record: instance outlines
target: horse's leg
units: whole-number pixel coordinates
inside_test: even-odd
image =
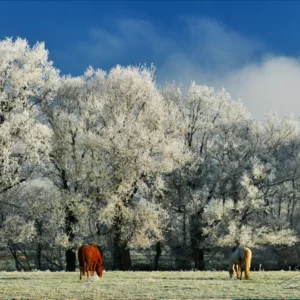
[[[84,263],[82,267],[82,265],[80,265],[80,280],[82,280],[82,273],[84,277]]]
[[[94,274],[95,274],[97,266],[98,265],[96,261],[94,261],[94,269],[93,270]]]
[[[79,261],[80,275],[80,280],[82,280],[82,263],[83,262]]]
[[[233,277],[236,273],[237,277],[238,280],[238,269],[236,264],[233,264],[233,268],[232,266],[233,270]]]
[[[247,248],[246,250],[245,248],[245,279],[249,280],[250,278],[250,270],[251,264],[252,254],[251,250]]]
[[[240,265],[240,280],[242,280],[243,267],[244,266]]]
[[[240,279],[241,281],[242,273],[241,265],[239,264],[237,264],[235,265],[237,274],[237,279]]]
[[[90,259],[88,258],[86,262],[86,267],[87,277],[89,277],[90,263]]]
[[[86,270],[87,272],[88,264],[88,260],[85,256],[84,260],[83,269],[83,276],[85,276]]]
[[[94,270],[93,268],[94,275],[98,266],[98,262],[96,261],[94,261]]]
[[[92,271],[91,273],[92,266],[92,262],[90,259],[89,263],[88,270],[91,276],[92,276]]]
[[[85,262],[84,266],[84,270],[83,274],[84,276],[89,274],[87,272],[88,270],[88,262]]]
[[[95,268],[95,262],[93,262],[95,261],[91,262],[91,276],[94,276]]]
[[[250,278],[250,267],[249,269],[248,265],[246,265],[245,272],[245,279],[249,280]]]
[[[232,268],[232,277],[230,278],[234,278],[234,277],[236,273],[236,269],[235,264],[233,264],[231,270]]]
[[[84,259],[82,247],[81,246],[78,250],[78,256],[80,271],[80,280],[82,280],[82,273],[84,273]]]

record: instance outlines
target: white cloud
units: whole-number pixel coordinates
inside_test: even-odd
[[[296,58],[272,55],[270,53],[264,44],[254,39],[248,39],[235,32],[231,31],[213,20],[193,20],[188,22],[188,30],[195,48],[188,53],[184,52],[172,53],[166,62],[161,68],[162,76],[164,80],[180,82],[187,84],[193,79],[199,84],[204,84],[218,88],[223,87],[228,90],[234,99],[240,99],[255,118],[262,119],[266,113],[273,111],[277,111],[282,118],[293,113],[296,117],[300,117],[300,60]],[[192,55],[196,52],[199,55]]]
[[[81,57],[85,57],[92,66],[103,68],[108,62],[112,66],[118,64],[129,64],[150,63],[154,62],[157,68],[157,81],[161,84],[166,81],[174,81],[188,84],[193,80],[200,84],[205,84],[216,88],[225,87],[235,99],[240,98],[247,108],[255,118],[262,119],[264,114],[275,110],[282,116],[294,113],[296,117],[300,116],[300,74],[300,61],[296,58],[272,55],[270,49],[262,42],[255,38],[246,37],[237,31],[232,30],[212,19],[184,17],[180,19],[181,29],[176,31],[172,29],[161,28],[162,24],[158,25],[145,20],[127,19],[119,20],[111,24],[110,29],[96,28],[91,29],[88,33],[87,39],[78,43],[75,50]]]
[[[300,60],[286,57],[269,57],[259,63],[247,65],[240,69],[229,72],[223,79],[218,81],[217,85],[223,85],[230,92],[233,97],[240,98],[251,113],[257,118],[262,119],[265,114],[271,111],[277,111],[282,118],[293,113],[296,117],[300,117]]]

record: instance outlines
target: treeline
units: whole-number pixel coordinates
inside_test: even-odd
[[[28,258],[28,250],[34,258],[35,268],[41,269],[43,260],[49,260],[54,266],[66,262],[66,271],[73,271],[76,266],[76,251],[81,244],[95,242],[111,256],[111,269],[126,270],[132,269],[131,251],[138,249],[155,249],[154,269],[158,269],[162,246],[179,259],[181,264],[200,270],[205,268],[205,257],[215,251],[238,245],[256,248],[265,245],[282,247],[297,246],[299,233],[299,179],[300,155],[299,122],[292,117],[280,118],[274,113],[267,114],[263,121],[254,120],[239,100],[234,102],[224,89],[218,91],[192,82],[188,88],[170,84],[160,87],[155,84],[154,67],[117,66],[108,72],[88,68],[81,77],[60,76],[58,71],[48,59],[48,53],[42,42],[30,47],[25,39],[7,39],[0,42],[0,245],[15,257],[16,268],[20,268],[20,256]]]

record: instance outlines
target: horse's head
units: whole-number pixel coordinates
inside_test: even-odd
[[[97,264],[96,271],[96,272],[99,277],[102,277],[102,274],[104,267],[105,266]]]

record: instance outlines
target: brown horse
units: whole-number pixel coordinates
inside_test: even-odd
[[[82,276],[85,276],[85,272],[87,272],[87,277],[89,277],[89,272],[90,270],[92,276],[93,276],[95,271],[99,277],[102,277],[102,273],[104,268],[102,256],[99,247],[94,244],[91,244],[87,245],[83,245],[79,248],[78,253],[78,257],[80,268],[80,281],[82,278]]]
[[[242,279],[242,275],[243,269],[245,272],[245,279],[250,279],[250,270],[252,257],[252,253],[250,249],[248,248],[234,248],[231,256],[229,260],[229,265],[228,269],[231,280],[233,276],[236,271],[237,277],[237,279]]]

